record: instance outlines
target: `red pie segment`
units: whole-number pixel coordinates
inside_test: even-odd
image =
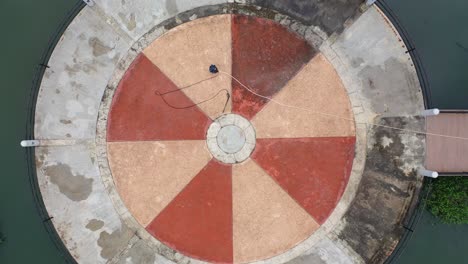
[[[155,90],[161,93],[177,90],[178,89],[156,66],[143,55],[139,55],[125,74],[120,83],[114,96],[112,105],[109,113],[107,139],[109,141],[127,141],[170,140],[201,140],[205,138],[206,129],[212,121],[197,107],[193,107],[185,109],[176,109],[194,104],[183,92],[178,91],[164,95],[165,102],[162,97],[155,94]]]
[[[232,33],[233,49],[232,59],[233,63],[232,70],[232,75],[257,93],[264,96],[271,97],[275,94],[313,57],[316,52],[308,43],[295,34],[273,21],[255,17],[235,15],[232,22]],[[232,83],[233,103],[233,112],[244,116],[249,119],[253,117],[269,100],[253,94],[247,90],[234,80]]]
[[[209,262],[222,263],[233,263],[232,197],[232,178],[231,180],[232,169],[230,165],[225,165],[212,160],[189,184],[150,224],[147,228],[148,232],[153,235],[167,245],[189,256]]]
[[[334,137],[332,138],[302,138],[280,139],[257,139],[257,144],[255,152],[253,154],[253,159],[293,198],[320,224],[324,223],[334,209],[342,195],[347,184],[351,171],[354,155],[355,137]]]

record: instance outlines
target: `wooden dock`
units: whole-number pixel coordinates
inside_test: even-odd
[[[461,139],[444,137],[432,135],[427,135],[426,142],[427,147],[426,152],[426,168],[441,173],[468,173],[468,139]],[[441,134],[451,136],[468,138],[468,113],[441,113],[441,114],[427,118],[426,128],[428,133]]]

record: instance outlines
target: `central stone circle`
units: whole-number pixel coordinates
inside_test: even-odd
[[[222,127],[217,136],[217,141],[218,145],[224,152],[232,154],[240,151],[244,145],[246,141],[245,133],[241,128],[235,125],[227,125],[229,126]]]
[[[216,159],[227,164],[239,163],[249,158],[255,148],[256,140],[255,130],[250,122],[242,116],[235,114],[227,114],[219,117],[211,124],[207,132],[207,145],[209,150]]]

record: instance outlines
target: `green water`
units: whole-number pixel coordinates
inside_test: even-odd
[[[468,109],[468,0],[384,0],[394,11],[403,25],[409,33],[421,58],[423,65],[426,70],[428,81],[429,79],[432,101],[430,107],[437,107],[443,109]]]
[[[450,225],[444,224],[430,213],[425,211],[419,223],[415,229],[412,239],[408,243],[407,247],[396,263],[401,264],[413,264],[417,263],[434,264],[457,264],[468,263],[468,225]]]
[[[28,98],[35,67],[55,30],[77,0],[0,0],[0,26],[2,34],[0,44],[1,57],[0,72],[0,117],[3,125],[0,130],[1,146],[0,157],[2,168],[0,179],[0,230],[7,238],[7,242],[0,245],[0,264],[44,263],[51,264],[64,262],[47,234],[37,213],[30,188],[25,161],[24,152],[18,145],[25,132]],[[443,108],[468,108],[468,48],[468,25],[468,0],[437,1],[433,0],[386,0],[394,10],[409,32],[421,56],[431,84],[433,102],[433,106]],[[466,263],[468,259],[468,251],[465,247],[468,243],[468,226],[442,225],[427,212],[415,230],[413,238],[399,260],[398,264],[421,263],[431,264],[448,263]]]
[[[0,119],[2,123],[0,131],[1,144],[0,159],[1,163],[0,188],[0,231],[6,236],[7,241],[0,245],[0,264],[45,263],[49,264],[64,263],[45,230],[40,219],[33,201],[28,177],[24,151],[19,145],[25,132],[28,98],[35,69],[49,40],[69,9],[76,3],[72,0],[49,0],[45,1],[31,0],[0,0],[0,49],[1,53],[0,74]]]
[[[444,109],[468,109],[468,0],[449,0],[445,1],[435,0],[383,0],[390,6],[410,35],[419,54],[428,77],[433,102],[428,106]],[[468,263],[468,225],[447,225],[442,223],[428,212],[425,212],[415,229],[412,237],[400,258],[394,263],[403,264],[426,263],[424,264],[449,264]]]

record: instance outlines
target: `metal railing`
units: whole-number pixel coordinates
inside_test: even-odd
[[[440,113],[459,113],[468,114],[468,109],[440,109]]]
[[[48,45],[43,53],[39,62],[36,67],[29,95],[28,94],[27,117],[24,139],[34,139],[34,129],[36,102],[44,73],[48,66],[48,62],[56,46],[67,27],[83,8],[86,4],[81,0],[75,0],[76,2],[74,6],[70,9],[50,39]],[[35,156],[35,152],[34,148],[24,148],[25,154],[25,159],[27,163],[27,168],[31,190],[34,198],[35,207],[43,221],[44,226],[50,238],[66,263],[74,264],[77,263],[64,244],[51,221],[52,218],[48,213],[43,201],[36,174]]]
[[[397,245],[390,256],[385,260],[384,264],[395,264],[399,258],[406,248],[413,235],[414,231],[421,219],[426,208],[426,201],[429,196],[432,189],[432,183],[433,179],[428,178],[424,178],[422,186],[419,192],[415,194],[415,203],[407,210],[409,211],[401,225],[405,230]]]

